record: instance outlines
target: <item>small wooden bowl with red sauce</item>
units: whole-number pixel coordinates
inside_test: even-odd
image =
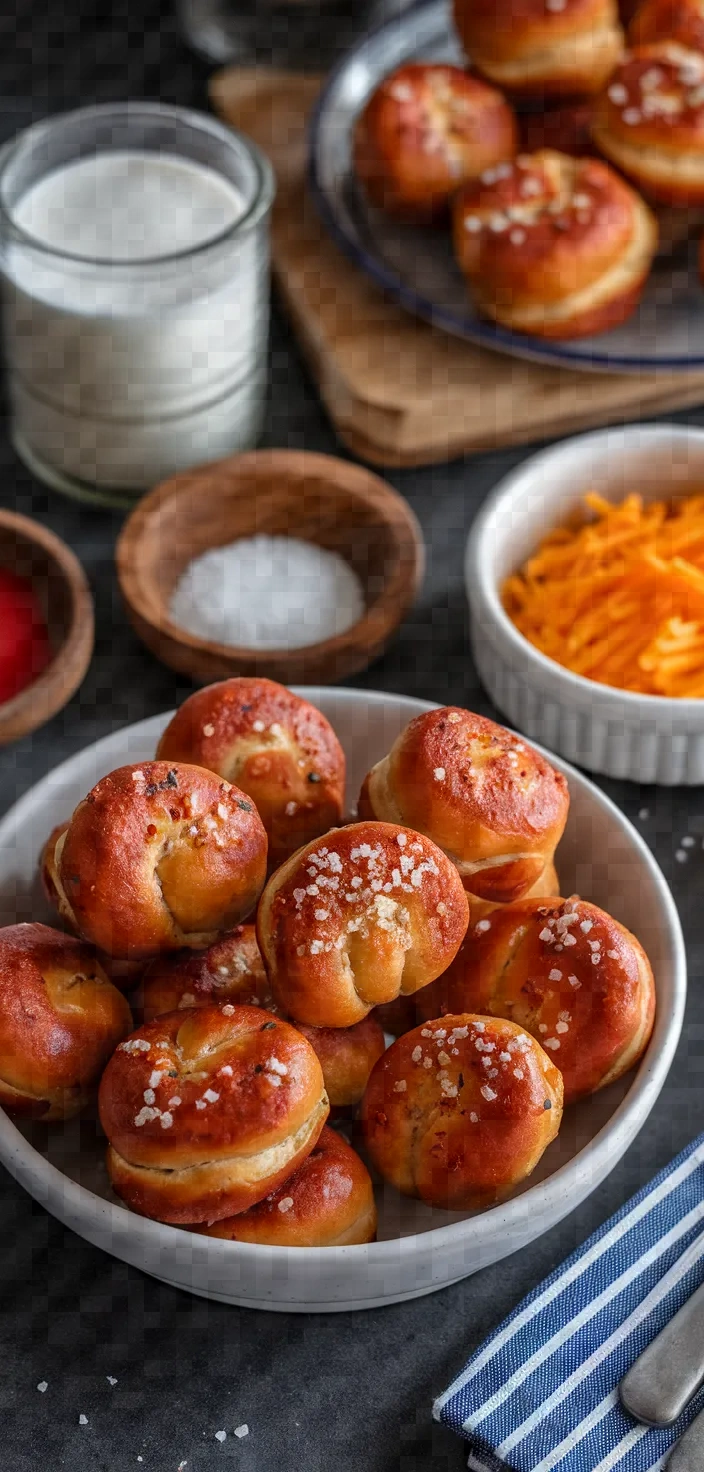
[[[33,650],[19,654],[27,680],[17,692],[0,701],[0,745],[5,745],[22,737],[44,724],[65,705],[81,684],[90,663],[94,641],[94,620],[92,599],[85,574],[75,554],[57,537],[38,522],[14,512],[0,510],[0,575],[8,573],[12,582],[18,579],[17,590],[21,601],[22,583],[29,584],[37,610],[37,624]],[[11,638],[10,622],[6,603],[5,638]],[[40,620],[48,631],[48,650],[45,646]],[[23,676],[21,663],[17,675]]]

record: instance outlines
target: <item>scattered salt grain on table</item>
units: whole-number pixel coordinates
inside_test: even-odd
[[[37,1390],[41,1393],[45,1393],[48,1388],[48,1382],[42,1381],[37,1384]]]
[[[366,612],[362,584],[350,564],[337,553],[294,537],[259,535],[208,551],[188,564],[171,598],[170,619],[194,636],[215,642],[263,650],[302,648],[348,631]]]
[[[215,1433],[215,1439],[222,1443],[225,1441],[227,1434],[225,1430],[220,1430]]]
[[[246,1437],[249,1433],[249,1426],[245,1423],[234,1429],[234,1434],[236,1437],[241,1438]]]
[[[88,1418],[84,1414],[80,1414],[78,1420],[79,1425],[83,1426],[88,1424]]]

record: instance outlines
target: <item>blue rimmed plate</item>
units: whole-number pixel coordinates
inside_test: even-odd
[[[554,343],[514,333],[481,319],[474,310],[453,255],[448,231],[399,225],[367,202],[355,179],[351,163],[353,126],[368,97],[387,73],[402,63],[416,59],[461,63],[462,54],[452,27],[446,0],[423,0],[370,34],[342,60],[325,85],[311,126],[310,185],[318,210],[333,238],[353,261],[404,308],[440,328],[490,348],[560,366],[613,372],[695,371],[704,369],[704,290],[697,277],[696,246],[656,263],[637,313],[618,329],[595,337]]]

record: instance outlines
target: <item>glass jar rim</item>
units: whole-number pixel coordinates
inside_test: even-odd
[[[246,135],[221,123],[207,114],[180,106],[142,100],[92,105],[48,117],[24,129],[0,151],[0,228],[17,243],[43,253],[46,257],[88,267],[107,269],[128,273],[188,260],[215,250],[253,229],[271,208],[276,190],[273,168],[263,151]],[[196,245],[170,252],[123,261],[57,248],[40,239],[18,224],[5,200],[4,189],[6,170],[25,150],[36,147],[59,122],[106,119],[117,114],[127,121],[140,115],[155,119],[173,120],[182,126],[210,134],[227,148],[244,151],[254,167],[256,182],[252,200],[232,224]],[[184,156],[173,150],[171,157]],[[90,152],[79,156],[83,158],[92,156]]]

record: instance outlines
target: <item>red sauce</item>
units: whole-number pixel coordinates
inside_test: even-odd
[[[0,567],[0,703],[10,700],[35,680],[52,658],[48,631],[40,605],[30,581]]]

